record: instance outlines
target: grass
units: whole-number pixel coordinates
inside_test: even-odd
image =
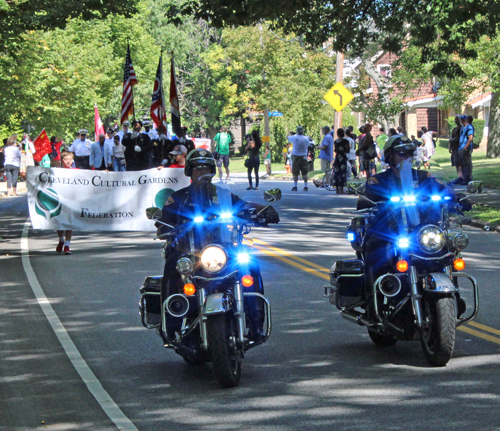
[[[491,207],[481,206],[476,205],[473,209],[466,214],[466,216],[476,219],[482,220],[494,226],[496,225],[500,225],[500,209]]]

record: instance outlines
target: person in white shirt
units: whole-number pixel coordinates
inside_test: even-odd
[[[427,158],[427,165],[429,166],[428,162],[435,153],[435,148],[433,138],[433,132],[424,127],[421,128],[423,134],[421,138],[423,140],[424,146],[424,152]]]
[[[120,143],[120,139],[117,135],[113,138],[114,144],[112,148],[113,156],[113,167],[115,172],[126,172],[125,146]]]
[[[90,152],[90,147],[92,143],[88,138],[87,140],[88,133],[86,129],[79,129],[79,137],[72,144],[69,148],[70,152],[74,153],[75,157],[75,166],[80,169],[89,169],[90,163],[89,164]]]
[[[304,135],[304,130],[303,126],[299,126],[296,128],[297,134],[292,136],[288,135],[288,141],[293,145],[292,154],[292,173],[294,184],[292,191],[297,191],[298,177],[300,172],[302,174],[302,178],[304,182],[304,191],[308,191],[307,180],[308,182],[308,165],[307,158],[309,142],[309,138]]]
[[[122,123],[122,130],[116,133],[116,136],[119,136],[120,142],[122,142],[124,134],[131,133],[129,130],[130,124],[129,120]]]
[[[8,138],[5,146],[3,150],[5,159],[4,163],[4,167],[7,178],[7,196],[17,196],[17,183],[19,174],[21,158],[21,153],[17,145],[16,146],[17,135],[13,135]]]

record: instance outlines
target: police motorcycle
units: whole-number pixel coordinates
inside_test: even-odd
[[[264,198],[268,205],[258,212],[254,209],[244,209],[235,214],[215,212],[200,214],[178,227],[169,226],[160,221],[161,210],[154,207],[146,209],[147,217],[171,228],[170,232],[159,236],[164,240],[162,256],[166,258],[169,248],[175,248],[179,257],[175,266],[182,279],[182,293],[174,293],[164,299],[161,294],[162,276],[151,276],[146,278],[140,290],[141,296],[139,306],[142,325],[148,329],[156,329],[166,348],[172,349],[190,364],[212,363],[216,379],[225,388],[238,386],[241,373],[241,363],[246,351],[265,342],[271,334],[271,316],[270,303],[264,295],[260,273],[251,251],[252,243],[251,226],[267,226],[265,211],[270,205],[281,199],[281,189],[271,189],[264,192]],[[257,309],[261,312],[262,331],[256,339],[251,334],[250,313]],[[196,229],[202,229],[206,234],[200,248],[195,248],[194,233]]]
[[[375,202],[367,199],[365,182],[351,183],[350,192],[358,195],[364,208],[354,211],[355,216],[347,228],[347,237],[358,259],[339,260],[334,263],[330,272],[330,284],[324,287],[326,298],[340,310],[341,316],[347,320],[367,328],[370,338],[377,346],[386,347],[391,346],[402,340],[419,340],[426,360],[433,366],[445,366],[451,358],[454,350],[456,328],[474,319],[478,312],[478,285],[474,277],[464,272],[465,264],[461,254],[468,244],[468,237],[462,230],[463,209],[470,205],[465,199],[465,195],[451,196],[450,189],[442,188],[440,193],[428,194],[422,192],[413,184],[383,201]],[[374,227],[376,216],[384,213],[383,219],[386,224],[386,246],[375,252],[369,245],[371,231]],[[472,286],[472,311],[465,317],[466,304],[461,294],[462,281]],[[468,193],[482,193],[482,183],[473,181],[468,184]],[[370,273],[370,264],[377,261],[385,262],[378,273]]]

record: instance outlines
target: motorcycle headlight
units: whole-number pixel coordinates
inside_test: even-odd
[[[227,262],[227,255],[221,247],[212,245],[205,248],[202,252],[200,258],[200,262],[204,270],[210,273],[216,273],[222,270],[225,266]]]
[[[445,243],[445,235],[443,231],[438,227],[433,225],[428,225],[421,228],[418,233],[418,243],[421,249],[425,252],[429,254],[433,254],[439,252],[444,247]]]
[[[451,239],[451,244],[454,249],[459,251],[465,249],[468,245],[469,239],[467,235],[462,232],[459,232],[454,235]]]
[[[193,263],[189,258],[185,257],[183,257],[178,260],[176,264],[176,269],[180,274],[187,275],[193,272]]]

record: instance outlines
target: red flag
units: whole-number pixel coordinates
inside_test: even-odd
[[[158,133],[166,134],[167,128],[166,118],[165,101],[163,90],[162,75],[162,56],[160,56],[159,64],[157,70],[152,98],[152,102],[150,111],[151,117],[154,123]]]
[[[177,89],[176,84],[175,69],[173,56],[172,55],[171,64],[171,72],[170,95],[171,113],[172,129],[177,136],[180,133],[181,125],[179,103]]]
[[[42,158],[47,154],[51,154],[52,150],[51,144],[47,134],[44,127],[42,131],[34,141],[33,144],[36,152],[35,152],[33,157],[36,162],[41,162]]]
[[[97,105],[95,102],[95,138],[97,142],[99,134],[105,134],[104,128],[98,111]]]
[[[132,63],[130,55],[130,50],[128,45],[127,47],[126,60],[125,64],[124,75],[123,90],[122,99],[121,122],[122,123],[127,120],[129,115],[134,113],[133,92],[132,87],[138,83]]]

